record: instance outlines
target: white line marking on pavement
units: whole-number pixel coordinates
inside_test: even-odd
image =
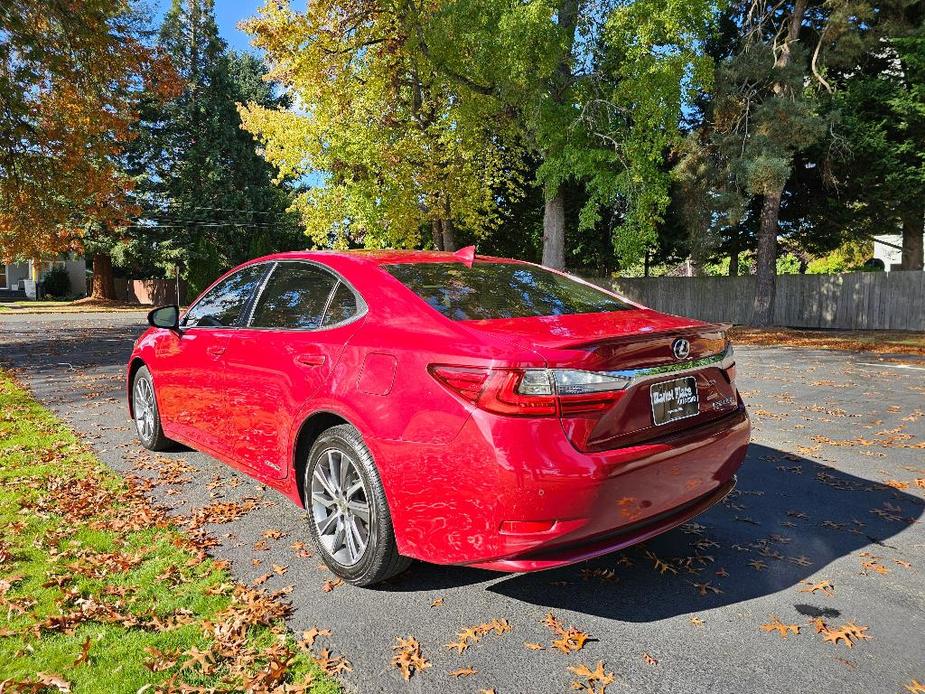
[[[921,367],[904,364],[879,364],[875,363],[859,362],[860,365],[884,368],[906,369],[910,370],[925,371],[925,367]]]

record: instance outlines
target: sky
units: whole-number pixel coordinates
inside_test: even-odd
[[[220,35],[228,44],[230,48],[240,51],[251,51],[255,50],[249,45],[249,39],[248,35],[239,30],[236,25],[241,20],[255,15],[259,7],[264,4],[264,0],[215,0],[215,13]],[[150,0],[156,11],[156,24],[158,25],[171,4],[171,0]]]

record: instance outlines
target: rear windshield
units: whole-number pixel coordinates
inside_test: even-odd
[[[454,320],[514,318],[617,311],[631,307],[601,290],[536,266],[517,263],[476,262],[470,267],[458,262],[440,263],[414,263],[384,264],[383,268],[417,294],[432,307],[444,315]]]

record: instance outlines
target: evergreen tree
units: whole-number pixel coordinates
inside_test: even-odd
[[[295,215],[285,212],[292,200],[286,188],[273,183],[273,170],[260,155],[253,137],[242,129],[236,104],[250,101],[274,108],[287,105],[272,84],[263,81],[264,69],[256,56],[229,51],[217,31],[212,0],[174,0],[160,30],[159,45],[172,60],[183,84],[180,96],[166,103],[150,100],[142,110],[141,132],[131,156],[131,169],[139,177],[138,196],[145,213],[136,221],[134,242],[121,251],[124,262],[156,264],[170,274],[175,265],[194,291],[200,290],[224,270],[247,259],[266,252],[296,248],[304,243]]]

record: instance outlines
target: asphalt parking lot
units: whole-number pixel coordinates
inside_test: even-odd
[[[905,692],[912,680],[925,681],[925,360],[879,360],[875,355],[785,348],[739,348],[739,385],[754,421],[753,442],[733,496],[701,517],[643,546],[565,569],[525,576],[415,563],[408,572],[376,590],[326,584],[332,576],[315,557],[292,547],[310,539],[302,510],[206,455],[184,450],[158,459],[137,445],[124,401],[124,367],[134,339],[143,329],[143,313],[0,316],[0,365],[13,367],[36,396],[75,428],[110,466],[123,473],[160,479],[152,491],[158,503],[186,515],[217,500],[260,499],[256,509],[232,522],[208,526],[221,543],[214,551],[244,583],[272,573],[263,585],[271,591],[292,585],[290,626],[297,634],[315,625],[332,629],[331,650],[347,657],[354,669],[342,677],[347,690],[365,692],[567,692],[574,677],[567,667],[600,662],[616,677],[607,692]],[[389,663],[396,636],[415,635],[432,667],[405,683]],[[551,647],[553,633],[541,622],[548,613],[592,636],[581,651],[566,655]],[[512,631],[487,635],[461,653],[446,647],[464,628],[506,618]],[[183,475],[158,476],[182,458]],[[468,666],[477,672],[466,677],[450,673]],[[273,564],[288,567],[281,576],[269,570]],[[849,637],[825,640],[840,631]]]

